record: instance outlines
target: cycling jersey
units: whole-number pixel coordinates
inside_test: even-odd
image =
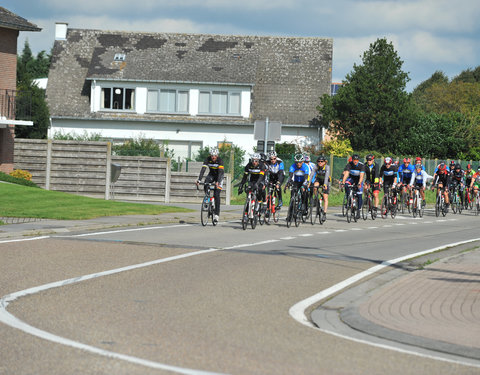
[[[303,183],[307,181],[309,181],[310,174],[310,170],[308,166],[304,163],[301,164],[301,167],[298,167],[296,163],[295,163],[291,165],[289,170],[290,174],[289,180],[294,182]]]
[[[465,173],[463,170],[457,171],[458,170],[453,170],[451,173],[451,178],[452,182],[459,182],[464,183],[464,179]]]
[[[384,179],[383,180],[385,185],[391,185],[396,177],[398,178],[398,175],[396,167],[392,165],[388,168],[387,169],[386,165],[382,165],[381,169],[380,170],[380,177]]]
[[[357,165],[355,165],[352,160],[352,162],[347,163],[347,164],[344,170],[349,172],[349,176],[348,178],[352,180],[352,182],[356,184],[359,182],[361,174],[365,174],[365,165],[359,161]]]
[[[321,169],[318,165],[315,165],[315,167],[313,171],[313,181],[318,182],[322,185],[329,185],[330,177],[330,169],[329,165],[325,164]]]
[[[410,182],[410,186],[411,184],[413,187],[414,183],[416,186],[422,185],[424,189],[426,187],[426,183],[429,177],[430,177],[426,172],[425,170],[419,170],[421,171],[415,170],[412,174]]]
[[[240,184],[244,185],[248,177],[249,185],[257,184],[257,187],[264,182],[266,167],[261,161],[255,166],[251,160],[244,168],[244,174],[242,180]]]
[[[403,163],[398,169],[398,171],[399,181],[408,184],[411,179],[411,177],[415,170],[414,166],[410,164],[407,166]]]
[[[477,187],[477,189],[480,185],[480,173],[478,172],[476,172],[472,177],[473,182],[473,186]]]
[[[210,155],[204,162],[201,169],[200,174],[198,179],[200,180],[202,179],[204,174],[207,167],[209,168],[209,175],[211,180],[217,182],[222,182],[224,175],[224,167],[223,162],[221,158],[217,156],[216,160],[214,161]]]
[[[315,167],[316,167],[315,163],[311,162],[305,162],[304,164],[308,167],[310,172],[309,173],[309,181],[313,181],[314,171]]]
[[[370,166],[367,162],[367,164],[365,164],[365,181],[371,184],[377,184],[379,181],[379,170],[378,166],[374,161]]]
[[[268,173],[269,180],[273,182],[277,182],[277,181],[281,184],[283,183],[285,174],[284,171],[284,164],[282,160],[277,158],[275,163],[270,162],[272,161],[267,161],[266,166]]]

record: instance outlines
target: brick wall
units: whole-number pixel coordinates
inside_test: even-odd
[[[8,89],[12,90],[16,90],[16,77],[17,55],[17,39],[19,32],[15,30],[0,28],[0,90]],[[14,138],[14,126],[9,126],[6,128],[0,128],[0,171],[8,173],[13,170]]]

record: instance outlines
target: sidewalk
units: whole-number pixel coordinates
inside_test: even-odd
[[[474,360],[480,360],[480,250],[475,243],[456,247],[439,253],[435,253],[403,264],[398,268],[379,275],[332,298],[312,313],[312,320],[320,327],[325,326],[325,320],[336,319],[337,325],[346,324],[351,333],[360,332],[375,338],[384,339],[425,349]],[[434,262],[422,268],[421,264]]]

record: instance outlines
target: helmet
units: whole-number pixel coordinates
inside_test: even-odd
[[[369,153],[366,157],[366,160],[369,161],[374,160],[374,155],[370,154]]]
[[[317,163],[321,161],[326,162],[326,159],[324,155],[322,155],[317,158]]]
[[[422,158],[420,157],[416,157],[415,160],[417,162],[421,162],[422,160]]]
[[[267,157],[266,154],[262,153],[260,153],[260,160],[265,161],[266,161]]]
[[[252,156],[252,161],[257,160],[258,162],[261,158],[260,154],[258,153],[254,153]]]
[[[392,164],[392,158],[390,157],[386,157],[384,161],[384,163],[388,165]]]
[[[308,163],[309,161],[310,163],[310,156],[307,154],[305,154],[304,157],[304,161]]]
[[[404,158],[403,161],[405,163],[410,163],[411,161],[411,159],[409,158]]]
[[[298,154],[294,156],[294,159],[296,163],[303,162],[305,160],[303,155],[302,154]]]
[[[217,156],[219,155],[219,151],[218,148],[211,148],[210,151],[210,155],[213,156]]]
[[[352,156],[352,160],[359,160],[359,155],[357,154],[353,154]]]
[[[455,165],[455,169],[461,169],[461,165],[458,163],[456,164]]]
[[[450,167],[454,167],[455,165],[456,164],[454,160],[451,160],[450,165]]]
[[[467,167],[465,168],[470,169],[472,168],[471,164],[467,164]]]
[[[477,169],[477,171],[480,171],[480,164]]]
[[[269,158],[273,158],[277,157],[277,153],[274,151],[270,151],[269,154]]]

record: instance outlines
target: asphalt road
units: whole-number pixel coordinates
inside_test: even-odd
[[[239,222],[224,222],[216,227],[191,224],[122,229],[52,236],[48,238],[30,241],[0,243],[0,297],[16,292],[7,307],[9,324],[0,324],[0,374],[198,374],[202,373],[247,374],[478,374],[479,368],[374,347],[324,333],[301,324],[289,314],[290,308],[300,301],[385,261],[447,244],[478,237],[478,218],[471,215],[449,215],[445,218],[436,218],[429,211],[424,218],[414,220],[407,216],[347,223],[343,217],[332,214],[324,225],[303,224],[298,228],[288,228],[282,223],[242,231]]]

